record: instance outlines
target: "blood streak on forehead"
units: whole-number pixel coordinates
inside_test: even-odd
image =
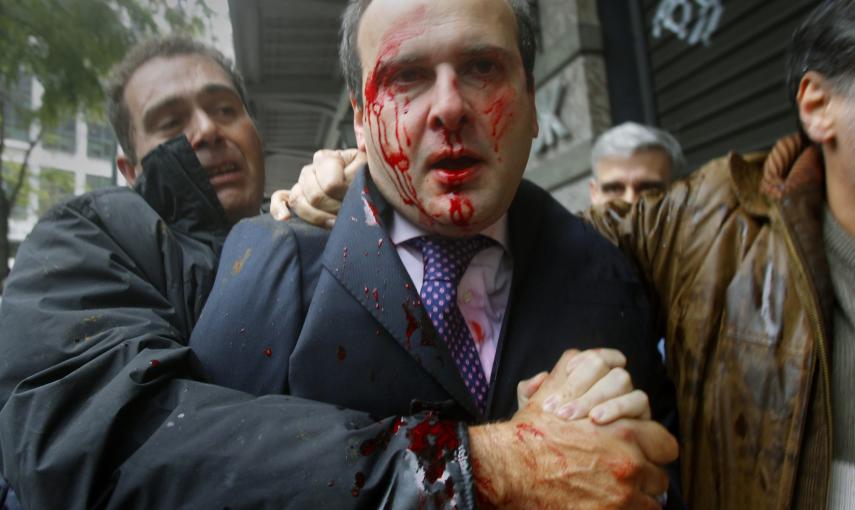
[[[424,34],[425,30],[423,19],[427,10],[426,5],[421,5],[412,12],[400,17],[393,22],[393,28],[386,32],[381,40],[373,68],[365,82],[364,91],[365,106],[376,103],[380,82],[382,78],[378,73],[389,58],[393,58],[399,54],[401,45],[408,40]]]

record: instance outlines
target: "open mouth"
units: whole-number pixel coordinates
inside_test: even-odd
[[[462,156],[458,157],[448,157],[442,158],[434,162],[430,167],[433,170],[440,170],[453,172],[456,171],[461,171],[469,169],[481,162],[480,159],[470,156]]]
[[[429,166],[436,180],[445,186],[456,187],[461,186],[475,178],[479,174],[478,170],[483,162],[483,160],[477,157],[468,155],[462,155],[458,156],[452,156],[440,157]]]
[[[238,171],[239,167],[236,163],[227,163],[219,165],[205,168],[207,173],[209,177],[212,178],[220,175]]]

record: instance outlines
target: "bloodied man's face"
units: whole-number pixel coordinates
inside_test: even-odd
[[[507,210],[519,185],[537,129],[533,92],[528,86],[518,46],[516,18],[507,0],[374,0],[363,15],[358,32],[358,47],[363,69],[363,107],[354,104],[354,124],[360,149],[367,152],[371,175],[381,192],[399,213],[431,232],[449,236],[469,235],[491,225]]]

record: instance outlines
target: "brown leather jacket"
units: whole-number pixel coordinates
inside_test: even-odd
[[[691,509],[825,509],[831,461],[830,337],[832,294],[820,225],[825,202],[824,172],[819,151],[803,144],[797,135],[779,141],[770,154],[744,157],[735,154],[713,161],[687,179],[674,184],[667,194],[646,197],[633,208],[619,206],[591,211],[591,222],[635,260],[659,302],[669,371],[677,387],[682,450],[683,489]]]

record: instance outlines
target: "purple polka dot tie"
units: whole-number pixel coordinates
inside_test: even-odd
[[[494,243],[488,238],[480,235],[471,238],[461,239],[434,237],[419,237],[412,242],[421,249],[424,262],[424,277],[420,295],[423,305],[436,329],[439,336],[445,340],[460,373],[467,387],[475,399],[480,411],[485,410],[488,385],[473,338],[457,303],[457,288],[464,273],[475,254]]]

